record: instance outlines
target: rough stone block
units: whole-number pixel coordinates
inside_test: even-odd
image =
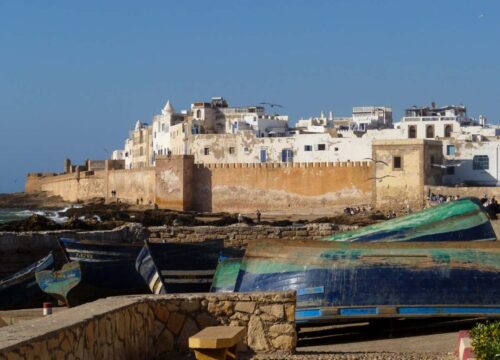
[[[167,323],[167,328],[171,331],[176,335],[179,333],[182,328],[183,327],[186,316],[177,312],[173,312],[175,313],[171,313],[169,319]]]
[[[256,306],[255,302],[238,302],[235,306],[234,310],[237,312],[252,313],[254,312]]]

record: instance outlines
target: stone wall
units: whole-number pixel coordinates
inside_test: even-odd
[[[273,239],[302,240],[318,240],[342,231],[354,230],[358,226],[333,225],[335,224],[324,223],[326,224],[310,224],[298,227],[296,226],[276,227],[260,225],[252,226],[237,224],[223,227],[209,226],[188,227],[174,226],[150,227],[150,241],[157,242],[200,242],[212,239],[223,239],[226,247],[245,247],[250,240]]]
[[[137,203],[145,205],[154,203],[155,199],[155,168],[153,167],[148,168],[124,170],[105,171],[105,190],[101,197],[103,197],[108,201],[118,201],[131,204],[137,204]],[[111,194],[112,190],[116,192],[116,196],[112,198]]]
[[[244,212],[254,212],[256,208],[265,211],[277,211],[285,209],[322,209],[326,212],[339,206],[369,204],[372,199],[372,183],[369,179],[373,176],[373,168],[370,163],[362,162],[346,162],[326,163],[294,163],[234,164],[196,165],[193,179],[194,199],[193,208],[199,211],[216,212],[221,211]]]
[[[111,359],[147,359],[168,358],[168,353],[174,351],[187,351],[188,338],[207,326],[220,325],[245,326],[248,332],[239,351],[261,353],[278,353],[289,354],[294,352],[296,344],[295,317],[295,292],[275,292],[271,293],[199,294],[130,296],[103,299],[74,308],[62,311],[47,317],[15,325],[0,328],[0,360],[21,359],[88,359],[92,358]]]
[[[286,209],[322,209],[326,212],[335,209],[339,206],[369,204],[372,198],[372,184],[369,180],[372,175],[373,168],[370,163],[363,162],[311,163],[228,164],[206,165],[194,165],[192,156],[184,156],[158,157],[156,167],[125,170],[114,170],[108,165],[105,170],[83,171],[53,176],[28,176],[25,188],[28,192],[45,191],[51,195],[58,195],[67,201],[89,200],[95,198],[104,198],[108,201],[120,201],[133,204],[156,204],[161,208],[212,212],[225,211],[244,212],[253,211],[258,208],[262,211],[274,211]],[[112,191],[116,192],[116,196],[112,196]]]

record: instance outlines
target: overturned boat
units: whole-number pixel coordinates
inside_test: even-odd
[[[482,206],[478,199],[472,198],[465,198],[445,203],[411,214],[368,226],[352,231],[344,232],[322,239],[328,241],[361,242],[388,242],[455,241],[476,241],[493,240],[497,238],[486,209]]]
[[[68,262],[58,271],[43,271],[36,274],[36,280],[42,290],[69,306],[76,306],[103,297],[119,295],[150,293],[143,279],[135,269],[135,261],[143,246],[142,244],[128,244],[97,241],[78,240],[62,238],[58,241]]]
[[[39,287],[36,282],[35,277],[36,272],[50,269],[54,269],[54,257],[52,252],[45,257],[33,264],[7,277],[0,280],[0,310],[40,307],[44,301],[49,300],[49,298]]]
[[[486,242],[405,243],[351,244],[311,241],[300,241],[266,240],[250,244],[242,261],[235,286],[236,292],[292,290],[297,290],[297,322],[317,322],[345,318],[455,316],[500,316],[500,243],[496,241]]]
[[[218,262],[227,257],[240,257],[244,254],[241,250],[224,248],[224,240],[210,240],[205,242],[195,243],[154,243],[147,241],[143,249],[137,258],[136,265],[137,272],[141,274],[153,294],[176,293],[209,292]]]
[[[319,241],[296,241],[274,240],[255,241],[250,243],[244,257],[239,261],[220,263],[214,278],[212,291],[219,292],[270,291],[297,290],[297,309],[296,318],[298,322],[316,322],[377,317],[481,316],[495,317],[500,315],[500,246],[486,211],[476,199],[468,198],[447,203],[406,216],[356,230],[338,234]]]

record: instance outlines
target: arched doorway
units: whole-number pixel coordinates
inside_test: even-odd
[[[417,133],[416,126],[412,125],[408,127],[408,137],[411,138],[415,138],[417,137]]]
[[[451,137],[452,130],[452,126],[450,125],[445,125],[444,132],[444,137],[447,138]]]
[[[428,125],[426,128],[426,138],[434,138],[434,126],[432,125]]]

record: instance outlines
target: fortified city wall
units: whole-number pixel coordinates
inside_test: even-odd
[[[156,167],[126,170],[112,170],[86,171],[58,175],[48,174],[28,174],[25,192],[45,191],[51,195],[58,195],[68,201],[84,201],[96,198],[105,198],[107,202],[118,201],[134,204],[156,204],[161,208],[210,212],[225,211],[255,211],[256,207],[263,211],[275,211],[289,208],[298,209],[321,208],[327,210],[338,206],[370,203],[372,198],[372,183],[369,179],[372,175],[372,165],[366,162],[267,164],[240,164],[194,165],[192,156],[158,157]]]
[[[289,164],[285,163],[267,164],[238,164],[196,165],[193,179],[194,183],[193,209],[210,212],[227,211],[237,212],[242,211],[254,211],[258,209],[266,211],[274,211],[290,209],[308,209],[321,208],[327,211],[334,207],[358,204],[370,204],[372,194],[372,185],[369,179],[372,175],[372,164],[365,162],[339,162],[335,163],[297,163]]]
[[[99,300],[53,314],[49,319],[43,318],[0,328],[0,360],[17,359],[53,358],[96,359],[147,359],[168,358],[171,351],[187,351],[188,338],[207,326],[221,325],[244,326],[247,330],[244,342],[239,348],[241,352],[290,354],[295,350],[297,338],[295,327],[295,292],[257,292],[253,293],[154,295],[113,297]]]

